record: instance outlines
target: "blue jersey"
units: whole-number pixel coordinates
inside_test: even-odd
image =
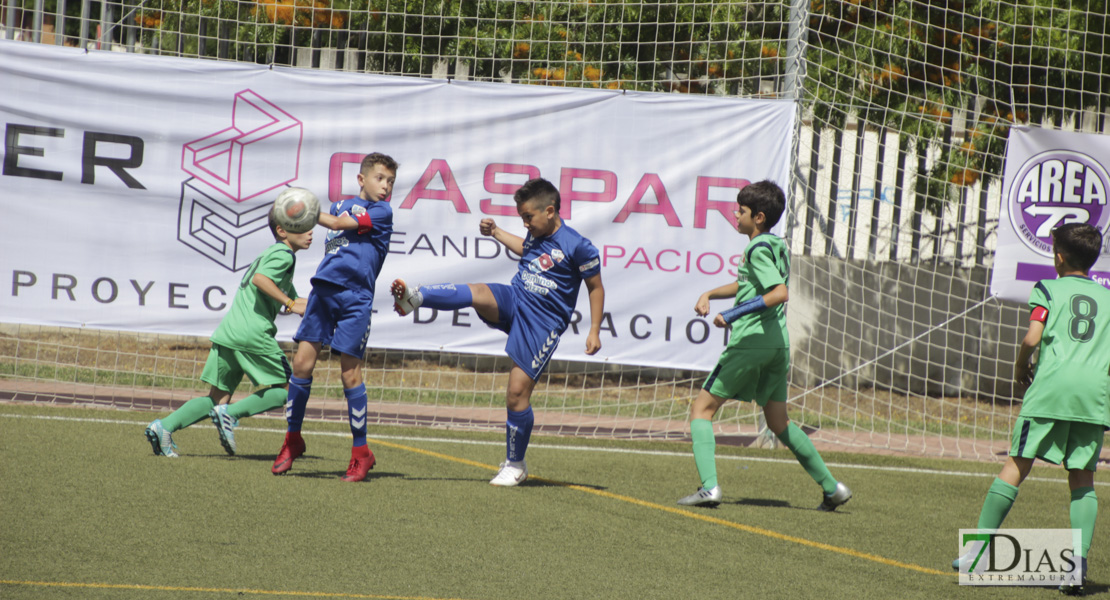
[[[510,283],[516,289],[518,300],[535,314],[554,317],[564,329],[569,322],[577,301],[578,294],[583,280],[600,273],[599,253],[590,241],[564,223],[551,235],[537,239],[528,234],[523,241],[523,255],[519,262],[519,270]]]
[[[357,216],[366,212],[371,218],[371,230],[361,233],[357,230],[329,231],[325,244],[325,254],[312,280],[329,282],[351,290],[364,290],[373,295],[376,279],[386,258],[393,229],[392,225],[393,211],[387,201],[369,201],[356,197],[333,203],[329,212],[335,216]]]

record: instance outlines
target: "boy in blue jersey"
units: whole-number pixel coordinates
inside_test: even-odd
[[[590,241],[562,222],[559,215],[560,197],[558,190],[547,180],[538,178],[526,182],[513,196],[527,233],[524,239],[500,229],[492,219],[482,219],[479,232],[494,238],[520,257],[519,268],[510,285],[491,283],[456,285],[450,284],[410,287],[400,278],[391,285],[397,313],[405,316],[420,306],[444,310],[457,310],[471,306],[488,326],[508,333],[506,352],[513,362],[507,390],[506,459],[490,483],[496,486],[516,486],[527,478],[525,455],[534,421],[530,400],[536,382],[546,367],[571,318],[582,282],[588,290],[591,315],[591,324],[586,343],[586,355],[596,354],[600,348],[600,325],[604,309],[604,290],[601,279],[599,253]]]
[[[375,283],[387,254],[392,232],[393,211],[388,202],[394,183],[398,166],[395,160],[381,153],[371,153],[362,160],[357,178],[360,189],[359,196],[332,203],[329,213],[320,214],[319,223],[330,230],[325,243],[325,255],[311,281],[313,285],[301,324],[294,339],[299,345],[293,361],[286,412],[288,431],[282,447],[272,466],[273,474],[284,474],[306,449],[301,430],[312,381],[312,374],[322,346],[326,344],[340,355],[341,380],[348,405],[349,423],[353,438],[351,459],[343,481],[362,481],[376,461],[366,442],[367,397],[361,368],[369,331]]]
[[[1103,239],[1098,229],[1086,223],[1070,223],[1052,230],[1054,263],[1058,278],[1038,281],[1029,298],[1030,320],[1015,362],[1015,382],[1029,384],[1012,435],[1012,446],[1006,462],[986,493],[976,529],[999,529],[1016,499],[1020,487],[1037,458],[1066,467],[1071,494],[1070,527],[1081,531],[1081,546],[1077,551],[1081,569],[1076,582],[1063,585],[1062,592],[1081,596],[1098,508],[1094,476],[1110,417],[1110,292],[1088,274],[1100,256]],[[952,562],[953,569],[968,568],[975,558],[975,551]],[[1040,351],[1034,374],[1031,360],[1035,351]]]
[[[808,436],[788,418],[786,406],[790,354],[784,303],[788,302],[789,254],[785,242],[770,232],[785,211],[785,194],[776,183],[767,180],[749,184],[737,194],[737,232],[750,237],[736,281],[702,293],[695,306],[695,312],[703,317],[710,314],[710,299],[733,299],[733,307],[714,316],[713,325],[731,330],[728,344],[691,406],[691,432],[693,455],[702,486],[694,493],[679,500],[679,505],[712,507],[720,503],[722,496],[715,465],[715,438],[711,420],[722,405],[729,400],[753,401],[762,408],[769,429],[795,456],[804,469],[823,490],[823,498],[818,510],[832,511],[849,500],[852,494],[848,487],[834,478]]]

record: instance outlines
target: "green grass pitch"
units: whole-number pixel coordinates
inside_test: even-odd
[[[343,423],[306,423],[307,452],[286,477],[268,472],[285,427],[280,419],[257,418],[244,421],[238,431],[239,456],[226,457],[208,420],[175,434],[181,459],[154,457],[142,432],[154,413],[0,404],[0,599],[100,598],[123,599],[264,598],[579,599],[772,598],[1056,598],[1055,589],[961,587],[948,565],[957,552],[958,528],[972,528],[997,464],[828,453],[825,457],[835,475],[854,489],[853,500],[833,514],[815,511],[821,493],[788,452],[718,447],[718,467],[726,501],[717,509],[683,509],[674,501],[698,487],[688,444],[602,441],[534,436],[528,456],[532,478],[519,488],[498,489],[487,484],[504,452],[502,435],[385,427],[371,428],[369,441],[379,460],[368,481],[354,484],[339,481],[349,459],[349,432]],[[1063,470],[1035,467],[1005,525],[1012,528],[1068,527],[1068,493]],[[1107,536],[1097,530],[1090,565],[1093,592],[1107,593]],[[1108,477],[1100,471],[1095,487],[1108,503]]]

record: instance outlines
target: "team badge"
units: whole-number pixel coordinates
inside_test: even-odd
[[[529,262],[529,270],[535,273],[544,272],[552,268],[555,264],[550,255],[545,253],[539,257]]]

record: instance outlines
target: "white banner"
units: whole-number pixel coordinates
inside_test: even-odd
[[[478,234],[479,219],[490,215],[506,230],[524,235],[510,194],[529,177],[544,176],[560,188],[565,222],[592,240],[602,255],[606,305],[601,353],[589,359],[583,353],[590,315],[586,292],[579,293],[580,322],[566,332],[555,358],[686,368],[710,369],[724,343],[724,333],[693,313],[698,293],[733,280],[747,240],[733,229],[735,194],[747,182],[768,179],[788,183],[795,106],[787,102],[403,78],[80,50],[0,40],[0,113],[6,126],[0,193],[0,321],[209,336],[224,314],[246,266],[273,240],[265,224],[266,211],[279,190],[288,185],[310,188],[325,202],[357,194],[356,169],[363,154],[381,150],[401,163],[391,202],[396,220],[391,252],[379,277],[370,346],[502,354],[505,336],[484,326],[471,309],[449,314],[422,310],[406,319],[394,315],[387,285],[398,276],[412,283],[509,282],[518,265],[495,241]],[[296,285],[304,295],[323,251],[322,230],[311,248],[298,254]],[[290,340],[299,319],[283,316],[278,339]]]
[[[1083,222],[1097,227],[1104,235],[1103,253],[1091,272],[1092,278],[1110,288],[1110,208],[1107,204],[1110,187],[1110,136],[1021,127],[1010,129],[1006,156],[997,250],[991,282],[991,294],[1025,303],[1036,281],[1057,277],[1053,264],[1051,229],[1066,223]]]

